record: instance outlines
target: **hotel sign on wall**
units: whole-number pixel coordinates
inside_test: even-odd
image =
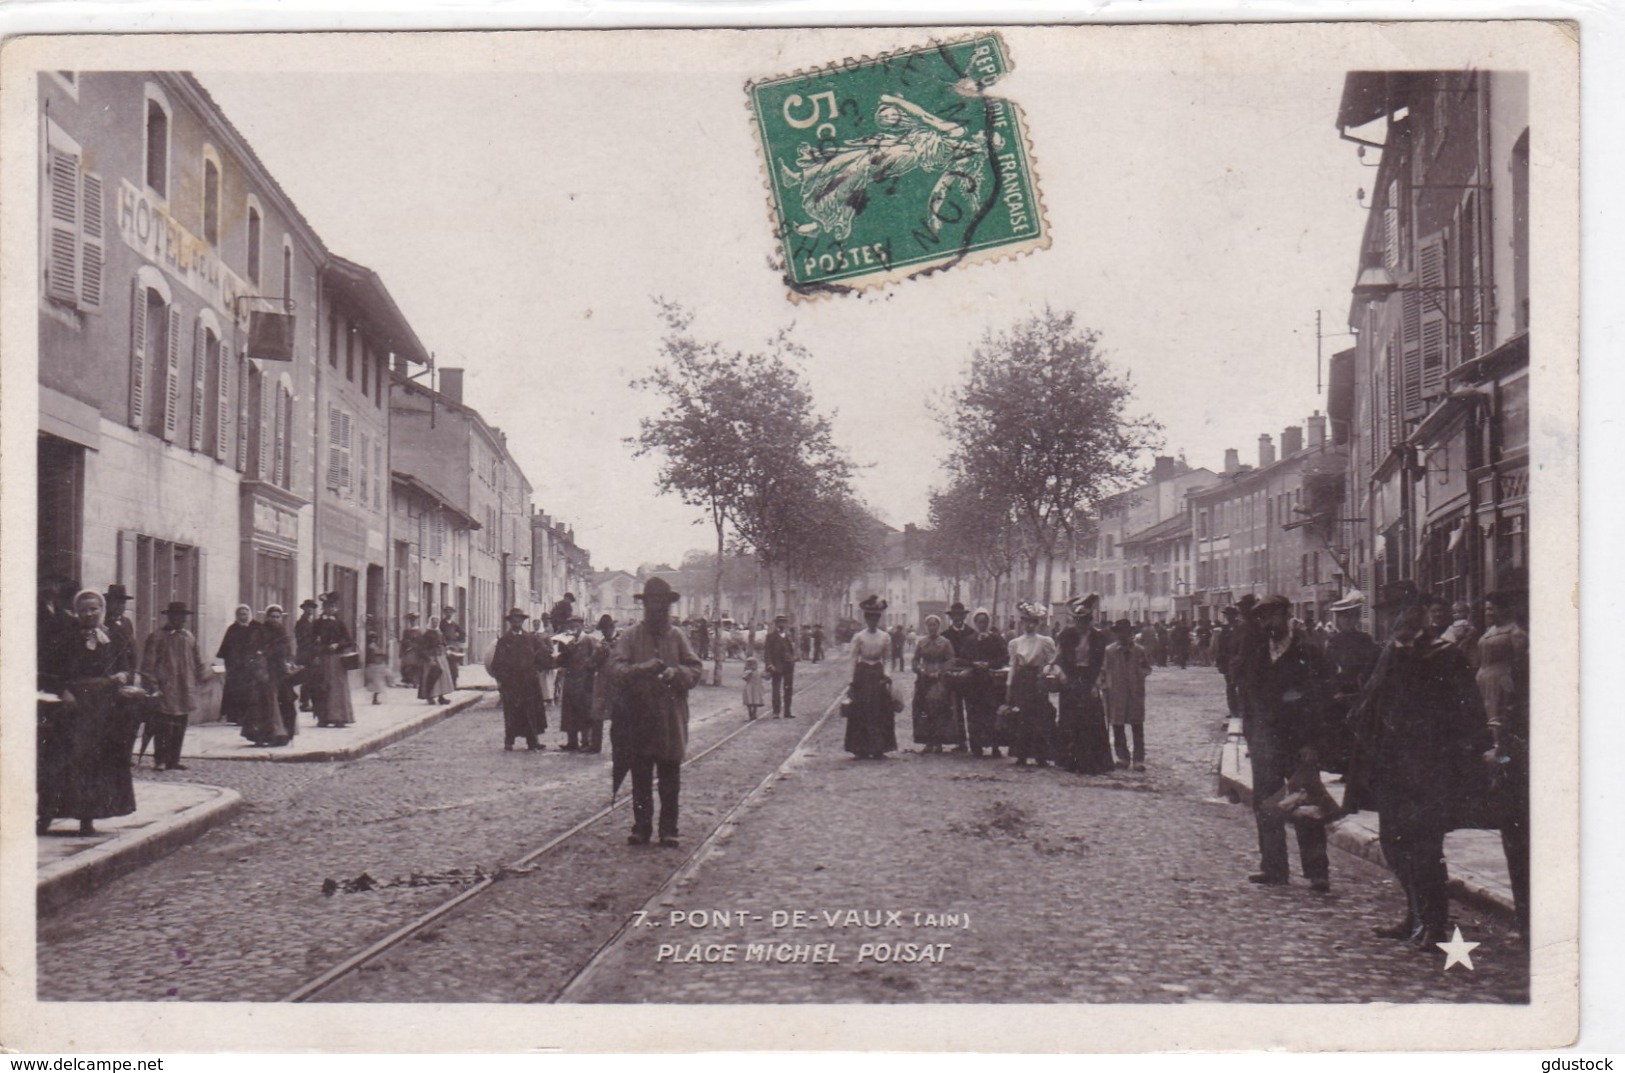
[[[118,190],[115,214],[119,233],[125,244],[199,296],[224,317],[246,328],[246,319],[239,321],[234,314],[237,297],[252,294],[248,284],[226,267],[213,246],[194,235],[170,216],[168,209],[146,192],[123,179]]]

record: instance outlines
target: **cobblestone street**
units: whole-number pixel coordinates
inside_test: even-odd
[[[247,805],[239,819],[39,921],[39,997],[64,1000],[277,1000],[330,966],[458,892],[476,869],[491,873],[603,807],[609,802],[610,750],[596,756],[558,752],[557,709],[552,709],[545,752],[501,751],[502,716],[494,694],[473,708],[363,759],[335,764],[270,764],[195,760],[184,773],[141,773],[156,781],[184,780],[236,789]],[[737,663],[726,664],[726,686],[694,691],[691,753],[721,738],[741,722]],[[787,750],[811,719],[765,723],[718,752],[718,757],[761,736],[769,753]],[[323,883],[364,876],[386,885],[363,893],[323,895]],[[810,716],[815,693],[834,695],[818,683],[831,673],[828,664],[802,671]],[[684,796],[698,830],[707,783],[698,774]],[[584,873],[581,879],[597,892],[622,889],[616,875]],[[624,809],[606,822],[623,842],[629,815]],[[660,880],[654,880],[632,902],[642,901]],[[430,879],[393,886],[417,873]]]
[[[1443,952],[1418,953],[1369,932],[1402,914],[1401,896],[1386,870],[1334,851],[1332,895],[1314,895],[1300,877],[1291,888],[1257,888],[1245,880],[1257,863],[1251,813],[1215,797],[1214,759],[1224,734],[1222,680],[1212,668],[1158,669],[1148,682],[1148,772],[1085,777],[962,755],[900,754],[884,764],[856,763],[841,751],[841,721],[826,725],[807,761],[740,825],[722,853],[650,915],[577,996],[586,1001],[801,1002],[1526,1002],[1526,956],[1501,938],[1504,925],[1457,905],[1463,936],[1483,944],[1473,952],[1475,971],[1443,970]],[[749,944],[791,944],[807,962],[747,962]],[[722,926],[673,926],[670,913],[705,910],[737,914]],[[737,964],[706,964],[707,948],[732,943]],[[957,914],[959,927],[931,927],[925,914]],[[699,961],[661,959],[661,944],[671,944]],[[788,927],[773,928],[773,912],[805,915]],[[812,964],[832,949],[838,964]]]
[[[781,761],[838,694],[845,662],[802,667],[797,721],[764,721],[684,772],[683,850],[626,847],[623,809],[321,993],[321,1001],[551,1001],[623,924],[635,922],[565,997],[594,1002],[1520,1002],[1527,996],[1525,954],[1503,940],[1503,923],[1457,905],[1476,968],[1443,970],[1444,955],[1369,936],[1400,913],[1400,894],[1384,869],[1334,851],[1332,895],[1247,884],[1256,857],[1251,813],[1216,796],[1215,760],[1224,735],[1221,679],[1211,668],[1159,669],[1149,681],[1148,772],[1085,777],[962,755],[901,752],[884,763],[854,763],[841,749],[842,720],[834,716],[668,897],[645,904],[732,807]],[[240,820],[40,922],[40,994],[47,999],[274,1000],[457,892],[476,868],[492,873],[607,804],[608,757],[500,752],[500,714],[494,699],[363,760],[334,765],[195,763],[184,778],[236,788],[249,804]],[[739,726],[738,689],[696,690],[691,755]],[[324,896],[322,883],[367,875],[382,887]],[[897,723],[907,749],[907,713]]]

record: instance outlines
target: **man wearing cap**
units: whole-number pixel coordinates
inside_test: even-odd
[[[764,663],[771,680],[771,699],[773,716],[781,716],[781,693],[782,695],[782,718],[794,718],[792,710],[795,666],[797,659],[795,638],[789,633],[787,616],[779,615],[775,617],[774,630],[767,635],[764,647]]]
[[[1259,630],[1259,646],[1250,683],[1253,709],[1245,731],[1252,772],[1252,797],[1260,854],[1260,870],[1248,876],[1251,882],[1266,885],[1286,885],[1291,881],[1283,814],[1270,800],[1304,762],[1319,764],[1318,730],[1330,698],[1330,674],[1326,663],[1300,630],[1292,627],[1292,604],[1285,596],[1273,595],[1258,604],[1252,613]],[[1313,890],[1324,893],[1330,889],[1325,823],[1313,820],[1294,820],[1302,870]]]
[[[316,689],[314,685],[315,637],[316,612],[318,605],[314,599],[307,598],[300,603],[301,616],[294,624],[295,662],[301,669],[299,673],[299,711],[313,712]]]
[[[652,576],[634,598],[643,604],[643,620],[619,636],[609,667],[617,692],[616,714],[611,729],[617,767],[623,764],[632,776],[633,824],[629,844],[648,844],[655,830],[653,812],[654,783],[658,778],[660,805],[658,831],[661,846],[678,846],[680,771],[688,736],[688,693],[701,679],[703,668],[683,633],[671,627],[671,605],[680,597],[663,578]]]
[[[192,612],[183,601],[173,601],[164,609],[165,625],[147,637],[140,666],[143,680],[157,694],[150,712],[155,724],[154,764],[160,769],[186,770],[180,762],[182,746],[191,713],[197,708],[197,694],[200,681],[210,673],[202,657],[195,637],[185,624]]]
[[[496,642],[486,668],[497,683],[504,716],[504,750],[512,752],[514,740],[522,738],[531,752],[544,749],[537,737],[547,728],[546,714],[539,675],[554,667],[550,644],[537,634],[525,631],[528,612],[515,607],[507,615],[507,629]]]

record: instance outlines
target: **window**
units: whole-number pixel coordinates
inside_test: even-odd
[[[249,281],[257,288],[260,284],[262,272],[262,228],[260,212],[256,207],[250,206],[247,215],[247,264]]]
[[[282,297],[286,301],[291,299],[291,284],[293,253],[291,244],[285,235],[283,246],[283,258]]]
[[[177,432],[180,383],[180,316],[170,303],[168,290],[155,270],[143,268],[135,281],[132,302],[132,344],[129,424],[134,428],[143,429],[172,441]]]
[[[145,146],[145,185],[160,199],[168,199],[170,111],[167,100],[157,87],[149,84],[146,88]]]
[[[338,366],[338,347],[339,325],[337,316],[330,316],[329,363],[335,370]]]
[[[363,353],[361,365],[361,392],[363,397],[367,396],[370,391],[371,375],[371,362],[363,342]]]
[[[86,311],[98,310],[102,307],[105,263],[104,186],[101,176],[83,171],[81,148],[53,122],[47,121],[46,176],[41,188],[45,200],[44,253],[44,295],[51,300]]]
[[[370,497],[369,473],[371,456],[370,447],[370,438],[367,432],[362,432],[359,437],[360,443],[359,487],[360,499],[363,504],[369,503]]]
[[[220,233],[221,168],[218,156],[212,146],[205,145],[203,151],[203,199],[202,214],[204,238],[210,245],[219,246]]]
[[[209,628],[204,622],[206,607],[200,598],[201,562],[202,553],[198,548],[124,530],[119,535],[119,578],[132,594],[131,616],[138,637],[144,637],[163,625],[160,609],[172,601],[183,601],[195,610],[195,617],[188,621],[188,627],[199,637],[205,636]]]
[[[1525,376],[1501,385],[1497,424],[1499,439],[1497,459],[1502,460],[1527,449],[1529,413],[1529,379]]]
[[[389,367],[389,354],[380,354],[378,358],[378,365],[374,387],[374,397],[375,405],[382,409],[384,394],[384,389]]]
[[[330,406],[328,427],[329,435],[329,458],[327,472],[327,487],[336,492],[348,491],[352,484],[351,460],[352,450],[352,416],[337,407]]]
[[[383,495],[388,475],[384,466],[383,438],[379,436],[374,443],[374,507],[379,510],[383,509]]]
[[[355,348],[357,328],[353,322],[348,322],[345,340],[345,368],[346,378],[353,382],[355,378]]]

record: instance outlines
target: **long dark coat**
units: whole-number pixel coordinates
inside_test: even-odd
[[[597,642],[593,636],[584,633],[574,641],[560,644],[559,665],[561,669],[559,686],[560,696],[560,729],[567,733],[589,732],[596,721],[593,709],[594,686],[598,663],[596,656]]]
[[[243,672],[250,683],[248,703],[242,725],[242,736],[259,744],[274,744],[291,739],[296,732],[295,696],[287,675],[287,667],[292,659],[292,642],[285,629],[266,623],[257,623],[250,627],[249,644],[250,652]]]
[[[504,715],[505,742],[521,737],[529,741],[548,728],[539,674],[554,667],[551,644],[533,632],[504,633],[496,642],[486,669],[497,682]]]
[[[615,679],[616,706],[612,726],[612,745],[616,767],[640,758],[664,762],[681,762],[686,754],[689,717],[688,693],[700,681],[704,668],[681,630],[673,625],[657,636],[643,622],[624,631],[616,641],[608,669]],[[634,666],[658,657],[669,668],[679,672],[671,682],[633,671]]]
[[[65,817],[88,820],[127,815],[136,810],[130,767],[129,700],[120,696],[120,685],[112,676],[135,671],[136,653],[121,630],[105,630],[110,640],[89,649],[87,633],[76,626],[70,629],[65,624],[50,638],[55,648],[48,661],[72,700],[42,704],[38,749],[38,816],[42,819]]]
[[[245,624],[233,621],[226,629],[216,655],[224,664],[225,672],[220,711],[222,721],[237,724],[246,723],[250,713],[253,686],[249,664],[254,648],[253,634],[257,624],[252,622]]]

